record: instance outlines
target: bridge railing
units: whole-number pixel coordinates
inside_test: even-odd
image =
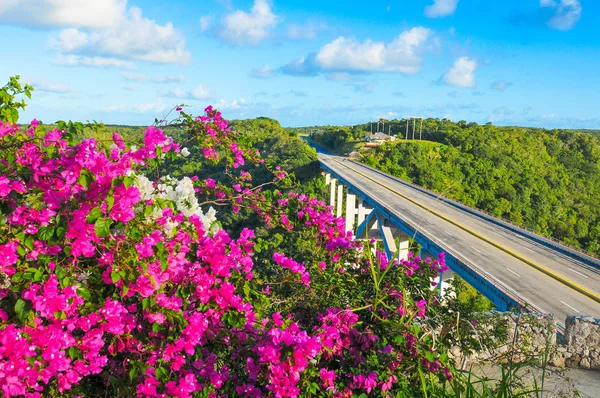
[[[506,228],[514,232],[525,236],[536,242],[556,250],[579,261],[598,269],[600,269],[600,259],[590,252],[550,237],[541,236],[529,228],[516,225],[506,219],[498,217],[482,210],[476,209],[455,201],[433,192],[417,184],[407,182],[397,177],[388,174],[382,171],[362,163],[351,160],[346,160],[390,178],[402,184],[415,189],[429,196],[444,202],[501,226]]]

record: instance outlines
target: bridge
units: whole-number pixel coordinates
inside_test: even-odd
[[[320,164],[326,175],[326,182],[330,189],[330,202],[337,216],[346,216],[346,231],[352,230],[358,239],[381,239],[388,256],[407,257],[410,237],[422,247],[421,258],[434,257],[441,252],[445,253],[449,271],[440,276],[440,287],[456,273],[494,303],[499,311],[519,307],[531,312],[554,314],[557,320],[564,320],[567,315],[585,315],[600,316],[600,260],[452,201],[357,162],[327,153],[319,153]],[[559,328],[565,326],[558,321]]]

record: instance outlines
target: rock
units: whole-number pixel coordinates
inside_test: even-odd
[[[568,367],[572,368],[576,368],[578,367],[581,360],[581,355],[577,354],[575,354],[565,360],[565,365]]]
[[[549,365],[552,366],[562,368],[566,367],[565,366],[565,360],[563,356],[559,355],[552,355],[549,361]]]
[[[589,359],[586,357],[584,357],[581,361],[579,365],[582,369],[590,369],[591,367],[591,365]]]

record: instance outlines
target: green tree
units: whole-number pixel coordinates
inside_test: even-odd
[[[19,116],[19,110],[23,110],[26,106],[25,99],[18,100],[19,96],[24,95],[30,99],[31,97],[31,92],[34,90],[32,86],[26,84],[22,85],[19,80],[20,76],[16,76],[10,77],[9,82],[4,87],[0,88],[0,122],[17,123]]]

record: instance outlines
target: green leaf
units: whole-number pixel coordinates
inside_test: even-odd
[[[109,211],[112,209],[115,200],[114,195],[111,194],[106,197],[107,206],[107,210]]]
[[[97,236],[100,238],[102,238],[106,237],[110,235],[110,228],[111,222],[112,221],[101,218],[100,218],[96,220],[94,228]]]
[[[31,250],[33,250],[34,244],[34,240],[33,236],[28,236],[24,243],[26,247],[30,249]]]
[[[98,206],[93,209],[90,212],[86,218],[86,222],[89,223],[93,223],[99,218],[102,216],[102,213],[99,206]]]
[[[118,273],[113,271],[110,275],[111,276],[111,280],[116,284],[121,278],[121,277]]]
[[[57,237],[60,239],[64,239],[64,238],[66,234],[66,228],[62,227],[58,227],[56,230]]]
[[[166,380],[168,376],[168,374],[166,370],[162,367],[157,367],[155,370],[155,374],[157,379],[160,380]]]
[[[129,377],[131,381],[133,381],[137,375],[138,371],[137,366],[136,368],[135,366],[131,368],[129,372]]]
[[[31,302],[28,301],[23,299],[18,299],[14,307],[15,312],[20,321],[23,322],[26,320],[32,308]]]
[[[80,355],[79,356],[80,352],[76,347],[70,347],[68,351],[69,357],[72,359],[77,359]]]
[[[41,241],[49,241],[54,235],[55,229],[52,227],[46,227],[42,226],[38,229],[37,235]]]
[[[248,282],[246,281],[244,284],[243,291],[246,298],[249,299],[250,297],[250,287]]]
[[[23,279],[23,272],[18,272],[14,274],[11,279],[12,282],[15,283],[21,282]]]
[[[134,184],[134,178],[130,176],[126,176],[123,181],[124,186],[127,188]]]
[[[80,175],[79,179],[79,183],[85,188],[87,189],[92,181],[91,177],[87,175],[88,174],[82,172]]]

